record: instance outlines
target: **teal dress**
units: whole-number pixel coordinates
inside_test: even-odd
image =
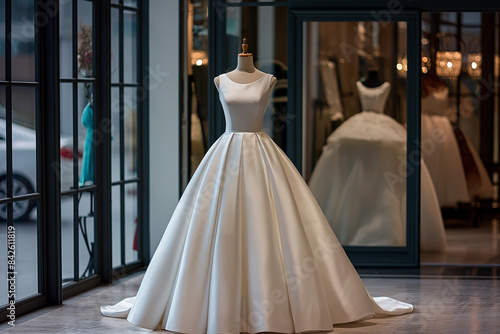
[[[86,127],[87,131],[84,147],[82,167],[80,181],[80,185],[84,185],[86,181],[94,182],[94,154],[93,131],[93,109],[90,103],[85,107],[82,116],[82,124]]]

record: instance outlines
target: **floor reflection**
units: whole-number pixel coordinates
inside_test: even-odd
[[[474,227],[470,221],[454,219],[456,220],[447,219],[445,222],[446,230],[447,248],[445,252],[439,253],[421,253],[421,264],[456,264],[469,265],[473,264],[478,265],[500,265],[499,243],[500,245],[499,220],[495,219],[481,221],[478,227]]]

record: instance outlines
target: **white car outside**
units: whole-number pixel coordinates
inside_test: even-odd
[[[12,123],[12,148],[13,170],[13,192],[14,196],[18,196],[36,191],[36,131],[21,125]],[[61,149],[60,167],[61,185],[61,191],[71,189],[73,184],[72,155],[73,149],[71,137],[61,138],[60,150]],[[5,119],[0,118],[0,198],[5,198],[7,190],[6,151],[6,123]],[[32,210],[36,205],[36,201],[22,201],[14,203],[14,220],[28,220]],[[6,205],[0,205],[0,220],[6,221],[7,216]],[[81,166],[81,152],[79,149],[78,169],[80,172]],[[54,168],[59,167],[55,163]]]

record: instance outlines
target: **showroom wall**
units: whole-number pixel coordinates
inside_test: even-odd
[[[150,24],[149,28],[150,62],[150,131],[149,135],[150,145],[150,246],[152,256],[157,247],[179,198],[179,60],[179,2],[168,0],[150,0]]]

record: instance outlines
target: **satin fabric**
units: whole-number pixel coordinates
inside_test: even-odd
[[[369,111],[365,111],[351,117],[329,136],[309,181],[309,185],[332,228],[342,245],[363,246],[406,246],[406,129],[390,116]],[[434,187],[426,166],[422,162],[421,169],[421,251],[442,251],[447,247],[443,221]],[[415,170],[414,165],[408,168],[409,173]]]
[[[177,206],[146,272],[136,297],[111,305],[101,307],[101,313],[106,316],[125,317],[134,325],[150,329],[161,328],[180,333],[245,333],[268,332],[293,333],[308,331],[332,331],[334,324],[370,318],[375,314],[394,315],[412,312],[412,305],[384,297],[376,301],[369,295],[330,227],[306,184],[289,159],[262,129],[262,120],[272,87],[271,74],[252,83],[243,85],[232,82],[223,74],[219,81],[220,98],[227,118],[227,131],[213,144],[198,167]],[[244,112],[240,108],[243,103],[237,99],[235,91],[244,94],[240,99],[246,100]],[[259,119],[261,124],[255,123],[248,113]],[[243,131],[246,118],[250,131]]]

